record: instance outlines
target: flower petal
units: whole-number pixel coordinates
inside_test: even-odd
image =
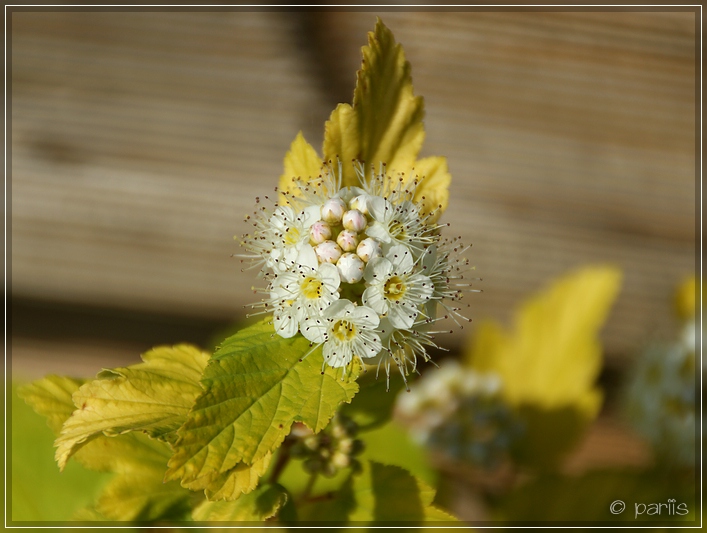
[[[328,323],[327,322],[314,317],[307,317],[300,323],[300,331],[305,338],[311,342],[319,344],[325,342],[327,338]]]
[[[415,307],[408,305],[404,302],[399,302],[394,305],[389,305],[388,316],[391,324],[398,329],[407,329],[411,328],[419,312]]]
[[[354,322],[359,328],[370,329],[375,329],[379,324],[380,320],[375,310],[365,305],[355,307],[351,313],[351,316]]]
[[[362,301],[364,305],[374,310],[376,313],[383,314],[388,312],[388,302],[384,297],[380,286],[371,286],[366,288],[362,296]]]

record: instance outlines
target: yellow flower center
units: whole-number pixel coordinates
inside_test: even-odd
[[[387,280],[384,286],[384,296],[389,300],[398,301],[402,299],[406,291],[406,287],[403,281],[399,276],[393,276]]]
[[[286,245],[292,246],[297,244],[300,240],[300,231],[295,227],[291,227],[284,233],[284,241]]]
[[[331,330],[333,335],[338,341],[345,342],[351,341],[355,337],[356,333],[356,329],[355,325],[348,321],[344,320],[338,320],[334,325]]]
[[[301,284],[301,291],[305,298],[310,299],[316,299],[321,297],[322,293],[322,285],[321,281],[313,277],[306,277]]]
[[[407,240],[407,234],[405,226],[399,221],[394,221],[389,227],[389,231],[390,235],[399,240]]]

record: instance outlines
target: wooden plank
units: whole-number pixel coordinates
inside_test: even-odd
[[[471,253],[484,293],[469,297],[473,319],[489,316],[508,321],[514,304],[555,276],[587,262],[614,262],[625,270],[625,286],[604,335],[608,352],[630,356],[640,349],[649,333],[670,335],[673,325],[669,303],[674,285],[695,267],[695,14],[684,12],[514,12],[500,9],[496,12],[324,12],[308,16],[269,12],[207,13],[13,13],[12,18],[12,289],[15,296],[201,316],[242,318],[256,279],[229,256],[240,251],[232,237],[248,230],[241,217],[250,211],[254,197],[268,194],[276,184],[285,151],[299,129],[318,147],[333,97],[352,87],[361,47],[378,14],[394,31],[412,64],[416,92],[426,97],[426,154],[446,154],[453,175],[452,202],[445,216],[453,231],[474,245]],[[466,330],[444,342],[453,346],[463,343]]]

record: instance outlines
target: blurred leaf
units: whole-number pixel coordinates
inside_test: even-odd
[[[353,475],[350,471],[345,473],[342,472],[343,483],[335,489],[331,489],[328,491],[313,493],[317,497],[312,501],[300,503],[297,507],[298,517],[301,521],[308,522],[339,522],[343,523],[348,521],[350,514],[356,509],[356,501],[353,492],[353,486],[354,480]]]
[[[83,385],[73,395],[73,401],[77,408],[65,423],[57,440],[56,458],[60,468],[64,467],[68,459],[87,441],[100,435],[115,435],[136,430],[144,431],[155,437],[172,440],[172,434],[183,422],[196,397],[201,391],[199,380],[208,359],[208,354],[188,345],[181,345],[172,347],[158,347],[142,355],[144,363],[102,372],[97,379]]]
[[[341,491],[332,494],[329,499],[322,499],[300,506],[300,513],[305,519],[332,522],[355,521],[368,522],[403,522],[448,521],[457,519],[432,505],[435,491],[404,469],[397,466],[387,465],[372,461],[363,461],[363,472],[347,479]]]
[[[321,352],[317,350],[301,361],[311,348],[309,342],[301,336],[285,339],[275,335],[271,321],[267,319],[260,323],[245,329],[225,341],[215,354],[204,372],[203,384],[205,391],[197,400],[184,425],[179,429],[175,452],[169,464],[168,479],[182,478],[184,484],[188,484],[200,478],[226,472],[242,462],[251,464],[261,459],[279,447],[295,421],[302,421],[317,433],[326,426],[340,404],[351,400],[359,389],[351,372],[345,377],[327,365],[323,370]]]
[[[413,441],[406,430],[394,422],[390,422],[372,431],[368,431],[358,436],[366,445],[360,456],[362,461],[366,459],[390,465],[398,466],[410,471],[414,475],[432,486],[436,485],[438,478],[438,472],[429,465],[426,449]]]
[[[46,418],[48,425],[55,434],[59,433],[63,424],[76,408],[71,397],[87,380],[70,378],[63,376],[50,375],[18,388],[17,392],[18,396],[34,409],[36,413]]]
[[[584,427],[597,415],[601,402],[601,392],[594,384],[600,370],[602,353],[598,335],[619,289],[621,274],[617,268],[602,266],[592,266],[584,268],[557,281],[548,289],[524,303],[517,314],[514,333],[507,334],[495,323],[486,323],[479,327],[469,355],[470,366],[481,372],[495,372],[503,379],[503,396],[521,415],[525,415],[526,434],[521,444],[520,456],[535,466],[551,466],[573,445]]]
[[[620,470],[600,470],[578,477],[545,476],[526,484],[496,502],[495,511],[496,517],[506,522],[533,522],[630,521],[670,521],[679,525],[681,521],[694,518],[694,514],[682,516],[675,511],[678,504],[684,503],[687,510],[694,511],[694,485],[691,491],[683,480],[654,471]],[[618,501],[625,503],[625,511],[615,514],[611,513],[611,505]],[[662,508],[651,508],[652,513],[660,509],[661,514],[648,514],[650,504],[663,504]],[[621,510],[621,504],[616,503],[614,510]],[[671,508],[667,505],[671,503],[675,505]]]
[[[71,519],[74,512],[92,501],[97,491],[106,481],[106,475],[88,471],[76,464],[69,465],[61,474],[53,458],[53,445],[54,435],[43,418],[32,411],[30,407],[17,396],[13,385],[11,403],[11,433],[8,437],[12,447],[8,451],[11,473],[8,477],[8,488],[11,492],[11,508],[8,507],[8,519],[15,521],[50,521],[59,522]],[[54,403],[48,400],[44,404],[48,409],[52,424],[56,425],[56,417],[50,413],[60,411],[61,402]],[[63,390],[60,384],[56,389]]]
[[[72,519],[93,520],[102,517],[106,520],[153,520],[163,518],[180,519],[188,513],[191,494],[177,483],[164,483],[163,478],[171,451],[169,445],[161,441],[152,439],[139,432],[109,437],[101,435],[88,442],[76,453],[76,460],[89,469],[117,473],[104,487],[94,506],[86,507],[76,512]],[[71,412],[69,401],[78,391],[82,381],[49,376],[22,388],[22,393],[27,402],[48,416],[51,424],[57,428],[61,427],[60,413],[68,417]],[[46,449],[47,458],[51,457],[51,438]],[[92,492],[87,492],[79,501],[92,497]],[[72,513],[76,510],[75,506],[69,508]],[[68,465],[65,471],[69,471],[73,465]]]
[[[689,320],[696,316],[697,308],[697,277],[693,275],[685,279],[678,288],[675,295],[675,307],[678,317],[684,320]]]
[[[193,519],[197,521],[263,521],[276,515],[277,511],[284,505],[287,499],[287,493],[281,486],[264,483],[255,490],[235,501],[223,502],[204,502],[193,511]]]
[[[404,388],[404,382],[400,379],[392,380],[388,391],[388,385],[385,379],[376,379],[375,372],[369,372],[359,377],[358,382],[360,391],[350,404],[344,404],[341,408],[341,413],[356,422],[360,431],[366,431],[380,426],[390,420],[398,393]]]
[[[153,468],[131,469],[121,473],[112,479],[101,492],[96,505],[96,510],[108,519],[123,521],[151,521],[160,519],[181,520],[189,516],[191,509],[190,500],[192,495],[176,482],[163,483],[163,478],[166,467],[166,458],[164,467],[157,469]]]

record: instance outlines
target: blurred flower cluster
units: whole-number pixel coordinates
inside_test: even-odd
[[[676,311],[681,323],[681,329],[679,337],[668,343],[654,343],[648,346],[637,360],[626,393],[626,409],[631,425],[653,445],[660,461],[679,466],[692,467],[695,463],[697,436],[695,429],[698,388],[696,380],[696,280],[693,276],[682,284],[676,295]]]
[[[429,371],[415,384],[410,393],[401,396],[398,405],[400,418],[408,422],[413,438],[421,444],[442,450],[453,458],[492,468],[506,457],[512,443],[522,433],[522,428],[507,405],[503,401],[500,393],[501,379],[495,374],[482,374],[464,367],[454,360],[446,360],[437,368]]]
[[[463,361],[444,361],[438,368],[427,372],[413,386],[410,393],[400,395],[396,411],[416,439],[453,458],[486,468],[494,468],[505,459],[535,467],[555,465],[577,441],[586,427],[597,415],[601,404],[601,395],[595,383],[600,368],[602,355],[598,335],[618,292],[621,274],[616,268],[608,266],[590,266],[568,274],[522,304],[518,310],[514,330],[508,331],[493,321],[481,322]],[[583,301],[581,309],[574,306],[577,301]]]

